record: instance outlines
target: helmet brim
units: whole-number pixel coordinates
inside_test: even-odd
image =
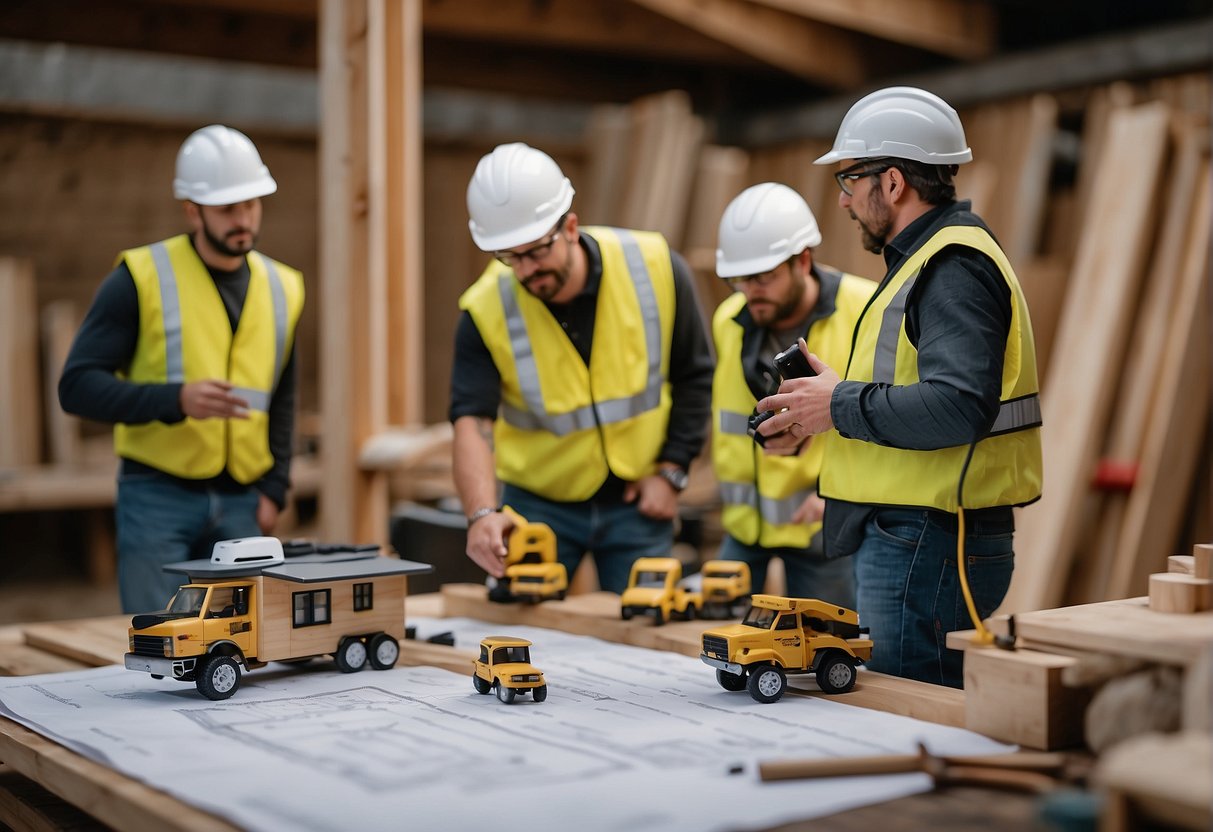
[[[273,194],[277,189],[276,181],[269,174],[258,180],[222,189],[200,193],[189,188],[180,186],[175,183],[175,195],[177,199],[191,201],[199,205],[212,206],[232,205],[240,202]]]

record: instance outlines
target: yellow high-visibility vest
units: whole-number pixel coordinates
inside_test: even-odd
[[[226,470],[236,481],[248,485],[264,475],[273,465],[268,436],[269,404],[291,350],[305,295],[302,274],[255,251],[247,257],[250,275],[246,297],[235,333],[216,284],[185,234],[121,253],[117,261],[125,261],[136,285],[141,324],[135,352],[124,378],[135,383],[186,383],[208,379],[227,380],[233,384],[233,393],[249,401],[248,419],[185,419],[178,423],[115,424],[115,453],[184,479],[208,479]]]
[[[675,305],[673,274],[668,245],[659,233],[585,226],[581,230],[598,242],[602,258],[602,276],[598,293],[591,358],[588,367],[545,304],[523,288],[511,269],[493,261],[460,299],[460,307],[469,312],[501,376],[501,404],[494,428],[496,472],[499,479],[555,501],[581,501],[593,496],[610,472],[630,482],[653,473],[667,430],[671,401],[668,374]]]
[[[880,288],[858,324],[845,379],[905,386],[919,382],[917,352],[904,331],[904,305],[914,282],[932,256],[947,246],[960,244],[987,254],[996,264],[1011,291],[1012,313],[1004,357],[1000,394],[1001,410],[988,434],[977,441],[964,483],[964,509],[1022,505],[1036,500],[1041,495],[1042,471],[1039,392],[1033,336],[1027,305],[1011,264],[987,230],[976,225],[955,225],[943,227],[911,255]],[[957,512],[957,488],[968,449],[967,445],[929,451],[901,449],[843,437],[834,432],[828,440],[819,491],[823,496],[856,503],[918,507]]]
[[[717,361],[712,390],[712,457],[722,499],[722,525],[738,542],[770,548],[783,547],[806,548],[821,524],[792,524],[792,515],[815,489],[822,462],[823,439],[815,436],[800,455],[788,457],[765,454],[748,434],[747,426],[757,402],[747,382],[742,364],[743,328],[736,318],[746,304],[746,297],[738,292],[721,303],[714,316],[713,325]],[[848,356],[854,327],[876,285],[870,280],[843,273],[834,298],[820,297],[817,304],[832,303],[834,312],[813,322],[805,336],[810,351],[833,367],[841,368]]]

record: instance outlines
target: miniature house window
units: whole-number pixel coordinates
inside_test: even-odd
[[[372,609],[373,605],[373,583],[359,583],[353,585],[353,607],[354,611],[363,611]]]
[[[330,589],[293,593],[294,628],[331,623]]]

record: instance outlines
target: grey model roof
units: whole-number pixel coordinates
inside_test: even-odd
[[[388,557],[379,557],[377,553],[365,551],[307,555],[289,558],[285,561],[272,564],[215,564],[209,559],[198,559],[168,564],[163,567],[166,572],[186,575],[191,578],[208,579],[263,575],[303,583],[309,583],[404,574],[422,574],[434,571],[432,565]]]

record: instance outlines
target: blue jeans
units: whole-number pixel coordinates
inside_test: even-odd
[[[765,584],[768,564],[773,557],[783,561],[787,584],[786,594],[790,597],[819,599],[851,609],[855,609],[856,599],[852,559],[848,557],[826,559],[821,549],[821,534],[814,535],[808,548],[780,547],[770,548],[742,543],[730,535],[726,535],[718,554],[721,560],[745,561],[750,566],[752,592],[761,593]]]
[[[166,474],[142,473],[124,474],[118,478],[116,513],[119,589],[123,611],[131,614],[164,609],[179,586],[188,580],[184,575],[167,573],[161,568],[166,564],[199,558],[208,558],[216,541],[261,535],[255,518],[260,493],[251,487],[242,492],[231,492],[183,485]]]
[[[502,503],[511,507],[529,521],[547,523],[556,535],[558,559],[566,568],[571,579],[584,554],[590,552],[594,559],[601,589],[621,594],[627,586],[632,564],[639,557],[667,557],[671,555],[674,535],[673,521],[657,520],[641,515],[635,504],[610,501],[557,502],[549,500],[507,483],[503,488]]]
[[[962,653],[945,648],[946,633],[973,627],[961,592],[956,559],[957,537],[955,517],[941,512],[906,509],[879,509],[867,523],[859,549],[854,553],[860,623],[869,628],[874,644],[870,668],[879,672],[955,687],[963,687]],[[965,552],[968,582],[980,617],[989,616],[1003,599],[1010,584],[1013,567],[1013,521],[974,520],[966,517]]]

